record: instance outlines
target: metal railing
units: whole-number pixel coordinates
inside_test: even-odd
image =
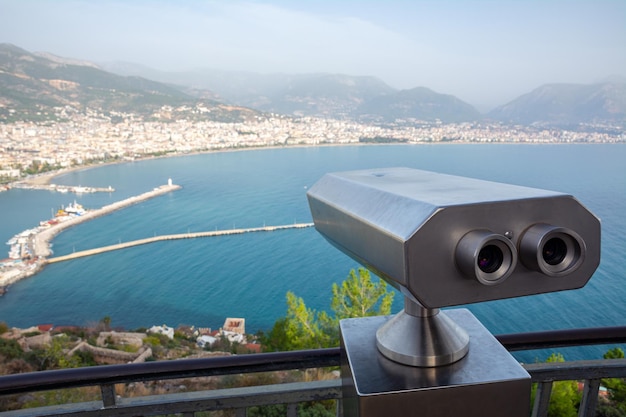
[[[554,381],[582,381],[584,385],[581,403],[579,409],[578,417],[593,417],[597,406],[601,378],[626,378],[626,359],[613,359],[611,360],[595,360],[554,363],[540,363],[523,365],[531,377],[532,382],[537,384],[535,399],[532,412],[532,417],[540,417],[547,416],[552,389]],[[587,328],[513,334],[497,336],[498,340],[510,351],[590,345],[617,344],[626,342],[626,327],[605,327],[601,328]]]
[[[122,365],[111,365],[0,376],[0,396],[50,390],[92,386],[100,387],[101,400],[3,412],[0,416],[124,416],[178,414],[193,416],[200,412],[219,410],[234,410],[237,417],[246,415],[249,407],[282,404],[286,406],[287,417],[296,417],[298,403],[331,399],[337,401],[337,415],[341,415],[342,383],[339,379],[308,382],[300,382],[126,398],[118,398],[115,392],[115,385],[139,382],[288,370],[330,367],[340,366],[340,348],[244,355],[202,359],[189,359]],[[601,378],[626,378],[626,359],[524,364],[537,388],[532,416],[546,416],[551,392],[554,381],[573,380],[584,382],[583,396],[579,412],[580,417],[592,417],[596,408]],[[504,346],[511,351],[556,347],[566,347],[596,344],[626,343],[626,327],[618,327],[582,329],[503,335],[497,337]]]

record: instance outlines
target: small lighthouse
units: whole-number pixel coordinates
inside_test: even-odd
[[[170,178],[168,178],[168,186],[172,186],[172,179]]]

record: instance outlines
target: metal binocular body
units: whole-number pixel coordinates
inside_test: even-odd
[[[403,168],[391,168],[327,174],[312,187],[307,194],[316,229],[336,247],[373,271],[403,293],[428,308],[434,308],[579,288],[586,284],[597,267],[600,259],[600,221],[572,196],[556,192]]]

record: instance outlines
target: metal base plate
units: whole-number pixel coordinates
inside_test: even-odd
[[[393,415],[441,417],[460,414],[466,417],[528,417],[530,407],[530,376],[523,368],[467,309],[446,310],[446,314],[470,335],[469,353],[462,359],[449,365],[425,368],[402,365],[387,358],[379,352],[376,346],[376,330],[394,316],[374,317],[342,320],[340,324],[342,343],[342,373],[345,416],[374,417],[388,417]]]

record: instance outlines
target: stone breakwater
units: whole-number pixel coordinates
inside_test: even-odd
[[[135,196],[104,206],[99,209],[90,210],[80,216],[75,216],[61,222],[38,229],[29,237],[30,245],[32,252],[29,259],[14,260],[6,263],[0,269],[0,289],[5,288],[9,285],[19,280],[35,274],[41,270],[47,262],[46,258],[52,254],[50,243],[53,238],[59,233],[68,228],[124,208],[161,195],[180,189],[180,185],[168,184],[156,188],[151,191]]]
[[[179,185],[164,185],[151,191],[119,201],[95,210],[91,210],[81,216],[77,216],[56,225],[50,227],[35,235],[34,242],[34,256],[46,258],[51,255],[50,242],[52,238],[62,231],[68,228],[76,225],[110,213],[137,203],[156,197],[181,188]]]
[[[116,244],[72,253],[67,255],[60,256],[48,259],[48,263],[60,262],[110,251],[123,249],[135,246],[147,244],[160,241],[220,236],[259,232],[267,232],[290,229],[298,229],[302,228],[313,227],[314,223],[294,223],[294,224],[278,226],[267,226],[255,228],[246,228],[200,232],[177,234],[163,235]]]

